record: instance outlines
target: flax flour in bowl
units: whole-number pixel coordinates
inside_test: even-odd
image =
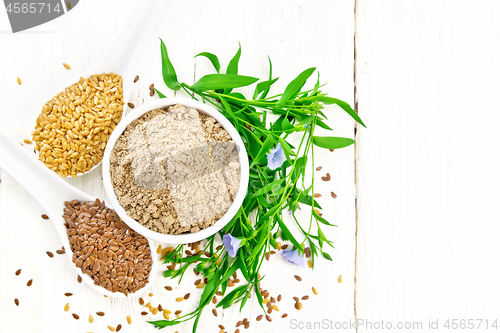
[[[208,237],[219,230],[230,221],[239,208],[245,195],[248,182],[248,162],[245,149],[237,132],[227,119],[214,109],[202,103],[186,99],[163,99],[146,104],[127,116],[117,128],[110,139],[103,162],[103,176],[107,194],[120,217],[132,228],[147,237],[169,243],[183,243],[192,242]]]

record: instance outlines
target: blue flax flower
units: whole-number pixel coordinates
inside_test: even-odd
[[[267,154],[268,166],[271,170],[275,170],[276,168],[281,167],[284,162],[286,159],[283,149],[281,146],[281,143],[278,143],[277,147],[273,149],[271,149],[269,154]]]
[[[237,252],[240,247],[240,244],[242,240],[235,237],[229,234],[225,234],[223,237],[223,243],[230,257],[235,257]]]
[[[299,255],[297,248],[296,250],[292,250],[284,251],[282,252],[282,256],[288,260],[289,262],[293,263],[302,267],[304,267],[304,262],[303,257]]]

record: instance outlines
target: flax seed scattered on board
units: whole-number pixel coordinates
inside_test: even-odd
[[[61,255],[65,253],[65,251],[63,250],[57,250],[56,253]]]
[[[153,293],[149,293],[149,297],[152,297],[153,295]]]
[[[131,326],[132,320],[130,316],[129,316],[126,317],[128,324],[130,324]]]
[[[284,250],[288,248],[288,244],[284,244],[286,245],[282,245],[281,249]]]
[[[80,283],[82,282],[82,279],[80,275],[78,275],[77,278],[77,282]]]
[[[42,219],[45,219],[46,220],[50,218],[45,214],[43,214],[41,215]]]
[[[27,286],[30,287],[32,285],[33,279],[31,279],[27,282]]]
[[[17,307],[18,305],[19,307],[19,301],[16,297],[14,301]]]
[[[308,260],[308,267],[313,268],[313,262],[310,260]]]
[[[217,317],[217,310],[216,309],[212,309],[212,311],[213,315]]]
[[[110,331],[114,332],[117,330],[112,326],[109,325],[107,326]]]
[[[77,314],[73,313],[72,315],[74,319],[78,320],[79,318],[79,316]]]
[[[20,78],[18,76],[17,78],[17,82],[20,86],[22,83],[22,82]]]
[[[94,320],[92,315],[89,315],[89,323],[93,323]]]
[[[65,293],[64,295],[68,297],[72,296],[74,294],[70,293]]]
[[[18,269],[15,273],[16,276],[19,276],[21,273],[21,269]]]
[[[270,322],[272,322],[272,318],[268,315],[266,315],[266,319]]]
[[[300,276],[296,275],[294,275],[295,279],[298,281],[302,281],[302,278]]]
[[[127,104],[131,109],[135,108],[135,105],[132,103],[127,103]]]
[[[256,320],[259,321],[263,318],[263,315],[260,315],[256,317]]]
[[[53,258],[54,255],[49,251],[46,251],[46,254],[51,258]]]
[[[331,177],[329,173],[325,174],[327,175],[321,177],[322,180],[325,181],[330,181],[331,179]]]
[[[314,287],[312,287],[312,290],[315,295],[318,295],[318,290]]]
[[[32,143],[32,141],[28,139],[24,139],[23,141],[25,142],[23,143],[30,144]]]
[[[164,288],[169,291],[172,291],[173,288],[169,286],[165,286]]]
[[[106,314],[104,312],[100,311],[95,313],[99,316],[103,316]]]
[[[69,64],[65,63],[63,63],[63,65],[66,69],[70,70],[68,69],[71,69],[71,66]]]
[[[316,171],[318,171],[322,170],[322,166],[320,166],[316,168]]]
[[[334,149],[330,149],[329,148],[330,152],[334,152]]]
[[[176,302],[181,302],[185,299],[182,297],[178,297],[177,299],[176,297]]]
[[[150,96],[153,97],[155,93],[155,91],[154,90],[150,90]]]
[[[189,299],[190,295],[190,293],[187,293],[184,297],[185,300]]]
[[[135,83],[139,80],[139,76],[137,75],[136,75],[133,82]]]
[[[116,332],[119,332],[121,330],[122,326],[121,324],[118,324],[116,328]]]
[[[149,314],[148,313],[144,311],[140,313],[142,314],[141,315],[145,316],[145,315]]]
[[[342,275],[339,275],[338,280],[339,283],[342,283],[343,279],[342,280]]]
[[[331,195],[333,199],[336,199],[337,197],[337,195],[333,192],[331,192]]]
[[[67,303],[64,308],[64,311],[67,312],[68,311],[70,306],[69,307],[69,303]]]

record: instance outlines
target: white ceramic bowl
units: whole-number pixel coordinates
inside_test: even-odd
[[[224,227],[233,217],[239,209],[246,195],[249,178],[249,165],[245,147],[237,131],[231,123],[219,112],[209,105],[191,99],[183,98],[164,98],[147,103],[139,107],[122,119],[112,133],[107,144],[102,162],[103,177],[104,187],[111,205],[124,222],[135,231],[148,238],[161,242],[173,244],[182,244],[195,242],[206,238],[214,234]],[[119,203],[116,197],[112,184],[110,174],[110,155],[118,138],[124,131],[127,125],[147,112],[157,108],[164,108],[177,104],[181,104],[187,107],[193,108],[204,114],[208,115],[216,119],[223,127],[233,139],[237,147],[241,168],[240,185],[239,190],[232,204],[227,212],[213,225],[196,233],[187,233],[178,235],[164,234],[156,232],[145,227],[132,218],[127,215],[124,209]]]

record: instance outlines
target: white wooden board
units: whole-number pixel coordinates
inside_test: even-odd
[[[356,71],[357,97],[360,115],[368,126],[368,130],[359,130],[357,137],[357,159],[358,219],[356,313],[358,319],[372,322],[372,326],[360,326],[358,332],[490,332],[495,320],[499,319],[500,302],[499,231],[498,194],[500,161],[498,154],[500,114],[497,99],[500,88],[500,3],[496,1],[386,1],[358,0],[357,4],[356,27],[357,48]],[[374,323],[391,322],[393,329],[375,329]],[[434,324],[438,319],[438,330],[429,329],[429,319]],[[398,323],[409,326],[398,331]],[[414,323],[423,323],[420,331]],[[444,326],[449,318],[450,330]],[[457,326],[453,329],[453,318]]]
[[[188,2],[174,1],[155,37],[163,37],[180,80],[190,83],[211,72],[207,59],[192,59],[195,54],[206,51],[218,54],[224,69],[241,42],[243,51],[240,66],[240,73],[267,78],[267,54],[273,61],[275,75],[281,76],[274,91],[282,90],[301,70],[314,66],[318,68],[323,82],[329,82],[324,91],[353,104],[353,65],[354,1],[259,0],[249,1],[218,0],[209,2],[196,0]],[[123,325],[121,332],[152,332],[157,331],[144,320],[162,319],[160,315],[143,317],[137,299],[119,300],[103,297],[77,281],[70,262],[63,256],[47,257],[46,251],[55,252],[61,245],[50,222],[39,218],[43,211],[36,201],[7,174],[0,170],[0,332],[107,332],[107,325]],[[354,147],[332,152],[325,150],[316,156],[316,166],[323,165],[323,170],[317,176],[317,192],[324,195],[318,201],[324,208],[324,215],[339,226],[324,233],[335,241],[336,249],[330,251],[334,262],[318,259],[314,272],[296,267],[276,255],[263,267],[267,275],[262,285],[276,296],[281,293],[284,299],[278,304],[281,311],[273,314],[273,322],[255,322],[255,317],[261,313],[255,302],[249,302],[240,315],[236,307],[220,313],[218,319],[212,316],[210,307],[201,319],[199,332],[218,331],[217,325],[223,324],[228,332],[233,332],[237,321],[246,317],[251,320],[250,332],[295,332],[292,320],[300,322],[329,320],[344,321],[354,320],[355,194],[354,179]],[[127,18],[135,0],[85,0],[63,17],[25,32],[11,34],[5,11],[0,8],[0,95],[2,99],[0,122],[17,141],[29,137],[35,118],[46,98],[76,75],[86,70],[103,56]],[[142,295],[146,301],[174,311],[181,308],[185,312],[193,308],[200,293],[194,287],[194,276],[186,276],[182,284],[169,293],[163,287],[175,283],[161,277],[160,270],[154,288]],[[140,78],[132,90],[131,102],[138,105],[153,99],[149,95],[148,86],[152,83],[169,96],[174,96],[162,85],[159,41],[154,37],[137,72]],[[327,107],[326,111],[337,136],[353,137],[353,121],[337,107]],[[76,180],[68,180],[71,184],[94,196],[105,198],[99,169]],[[311,296],[300,312],[294,309],[292,296]],[[189,332],[192,323],[168,329],[164,332]],[[186,293],[192,292],[190,300],[179,305],[173,299]],[[318,179],[328,171],[333,179],[327,183]],[[303,282],[297,282],[293,277],[294,273],[302,276]],[[311,291],[313,285],[321,294],[315,297]],[[69,72],[61,65],[68,62],[72,67]],[[97,317],[95,311],[105,311],[105,317]],[[126,315],[132,316],[132,326],[126,323]],[[24,81],[20,87],[15,80],[18,75]],[[334,201],[329,195],[331,190],[338,194]],[[64,313],[63,306],[69,302],[70,310]],[[343,276],[344,283],[335,282],[339,275]],[[90,314],[94,315],[94,323],[87,322]],[[14,273],[19,267],[23,271],[18,277]],[[79,314],[80,320],[73,319],[71,313]],[[31,287],[26,286],[28,279],[34,279]],[[15,307],[14,298],[18,298],[21,304]],[[285,320],[279,317],[284,313],[290,314]],[[71,297],[64,297],[65,292],[74,293]]]

